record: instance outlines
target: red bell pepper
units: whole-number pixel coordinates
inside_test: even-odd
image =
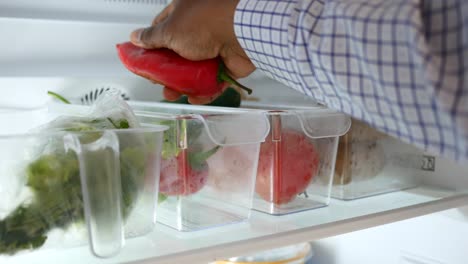
[[[250,94],[252,90],[240,84],[227,74],[223,63],[220,58],[197,61],[188,60],[180,56],[172,50],[162,48],[149,50],[138,47],[129,42],[116,45],[120,59],[127,69],[136,74],[163,85],[182,94],[199,97],[210,97],[219,95],[226,86],[226,82],[235,85],[245,90]]]

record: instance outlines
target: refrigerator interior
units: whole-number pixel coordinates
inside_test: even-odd
[[[312,246],[314,253],[313,263],[399,263],[404,264],[465,263],[466,255],[463,246],[467,244],[468,219],[466,208],[450,209],[468,205],[468,189],[467,164],[457,164],[437,157],[435,171],[424,171],[423,184],[418,188],[350,201],[332,200],[329,207],[279,217],[253,212],[249,222],[195,233],[179,233],[158,224],[156,230],[147,236],[127,241],[125,248],[116,258],[98,259],[91,255],[87,247],[79,247],[61,250],[47,249],[10,258],[0,256],[0,263],[50,263],[50,259],[64,263],[207,263],[216,259],[222,259],[302,242],[313,241]],[[20,112],[42,108],[50,100],[45,91],[52,90],[77,101],[96,90],[115,87],[132,100],[151,101],[161,101],[161,88],[128,72],[117,59],[115,47],[116,43],[127,41],[131,31],[150,23],[154,15],[164,7],[165,0],[77,0],[63,1],[5,0],[0,2],[0,34],[3,40],[0,44],[0,108],[4,111]],[[255,89],[253,96],[262,101],[279,105],[312,104],[311,100],[290,88],[268,78],[259,71],[240,82]]]
[[[406,220],[399,222],[328,238],[312,242],[314,253],[313,263],[326,263],[343,264],[347,263],[418,264],[461,264],[466,263],[466,246],[468,242],[468,208],[467,206]]]

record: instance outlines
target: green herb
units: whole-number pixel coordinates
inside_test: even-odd
[[[128,120],[123,119],[119,121],[119,128],[121,129],[125,129],[130,128],[130,126]]]
[[[158,122],[157,121],[158,124],[168,126],[168,130],[165,131],[163,137],[162,154],[161,154],[163,159],[168,159],[172,157],[177,156],[179,152],[179,150],[177,146],[177,134],[175,125],[176,121],[172,120],[166,120]]]
[[[158,193],[158,203],[160,203],[164,202],[167,198],[167,196],[161,193]]]
[[[66,104],[71,104],[70,101],[69,101],[62,96],[54,92],[50,91],[46,92],[53,97],[61,101]]]
[[[130,127],[128,121],[124,119],[119,120],[118,123],[115,123],[111,118],[107,118],[107,120],[115,127],[113,128],[120,129],[125,129]]]
[[[22,250],[34,249],[42,246],[46,242],[48,232],[55,228],[66,228],[74,223],[84,222],[83,201],[81,187],[79,162],[76,153],[70,150],[65,152],[62,142],[56,142],[52,139],[48,141],[45,148],[52,151],[45,152],[25,167],[26,184],[31,190],[34,196],[31,200],[20,205],[6,217],[0,221],[0,254],[12,255]],[[143,137],[127,135],[124,140],[120,140],[120,170],[122,189],[123,213],[124,219],[128,216],[136,202],[139,191],[144,184],[145,170],[147,151],[152,151],[151,142],[147,142]],[[91,120],[71,118],[63,123],[60,130],[76,132],[97,130],[109,128],[125,129],[130,128],[128,120],[122,119],[115,121],[111,119],[91,119]],[[80,139],[83,143],[98,140],[102,135],[102,131],[84,133]],[[109,186],[96,177],[91,184],[95,191],[103,190]],[[94,158],[98,160],[105,154],[98,151]]]
[[[177,122],[181,122],[180,129],[182,130],[186,130],[187,142],[189,146],[195,143],[198,138],[199,138],[203,131],[203,123],[198,120],[188,120],[185,119],[181,120],[165,120],[157,122],[157,124],[168,126],[168,130],[164,132],[163,140],[162,153],[162,159],[169,159],[178,155],[180,150],[177,143],[182,139],[177,136],[182,137],[184,133],[180,133],[183,131],[177,131],[176,126]]]
[[[213,148],[204,152],[197,152],[189,153],[189,155],[188,160],[191,167],[192,168],[198,170],[196,169],[201,169],[204,167],[205,163],[206,160],[213,155],[219,150],[220,146],[217,146]]]
[[[53,228],[63,228],[74,221],[82,221],[83,215],[81,191],[78,161],[74,153],[69,152],[64,155],[60,154],[45,155],[32,162],[27,168],[27,185],[34,191],[34,198],[31,204],[22,204],[8,216],[0,222],[0,253],[7,254],[13,254],[20,250],[29,249],[33,249],[42,246],[47,237],[47,232]]]

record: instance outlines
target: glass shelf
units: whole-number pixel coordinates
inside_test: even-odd
[[[457,192],[429,187],[420,187],[351,201],[333,200],[330,206],[314,210],[282,216],[272,216],[258,212],[252,212],[250,221],[238,224],[196,232],[185,233],[175,231],[162,225],[156,225],[155,231],[144,237],[128,240],[124,249],[118,256],[108,259],[99,259],[92,256],[87,247],[80,247],[58,250],[42,250],[32,253],[21,254],[14,257],[0,257],[0,263],[51,263],[52,258],[54,263],[195,263],[207,263],[216,259],[225,258],[237,255],[243,255],[254,252],[301,242],[310,241],[389,223],[460,206],[468,203],[468,194],[463,192]]]

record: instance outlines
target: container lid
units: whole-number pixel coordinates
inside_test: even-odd
[[[213,142],[222,146],[259,143],[264,141],[268,134],[270,129],[270,125],[265,111],[250,109],[245,109],[205,106],[188,105],[164,103],[154,103],[130,101],[128,103],[137,116],[142,116],[173,120],[184,119],[195,119],[202,122],[207,133]]]
[[[343,113],[317,105],[309,106],[291,106],[291,107],[263,104],[248,102],[241,105],[247,109],[267,110],[268,115],[289,115],[296,116],[299,120],[304,133],[308,136],[312,138],[334,137],[344,135],[350,128],[352,119]]]
[[[87,116],[92,109],[91,106],[56,103],[52,103],[45,106],[36,108],[28,109],[4,108],[0,108],[0,123],[6,124],[0,132],[0,138],[28,137],[35,136],[41,136],[57,134],[57,135],[66,133],[68,132],[61,129],[54,130],[53,128],[50,128],[46,131],[37,131],[36,129],[60,116],[71,116],[80,117]],[[157,132],[167,130],[168,127],[163,125],[147,125],[143,127],[128,128],[124,130],[116,129],[104,129],[107,131],[113,130],[117,133],[125,133],[130,132],[134,133]],[[89,132],[95,132],[101,129],[93,129],[95,130],[81,131],[75,131],[74,134],[85,134]]]

